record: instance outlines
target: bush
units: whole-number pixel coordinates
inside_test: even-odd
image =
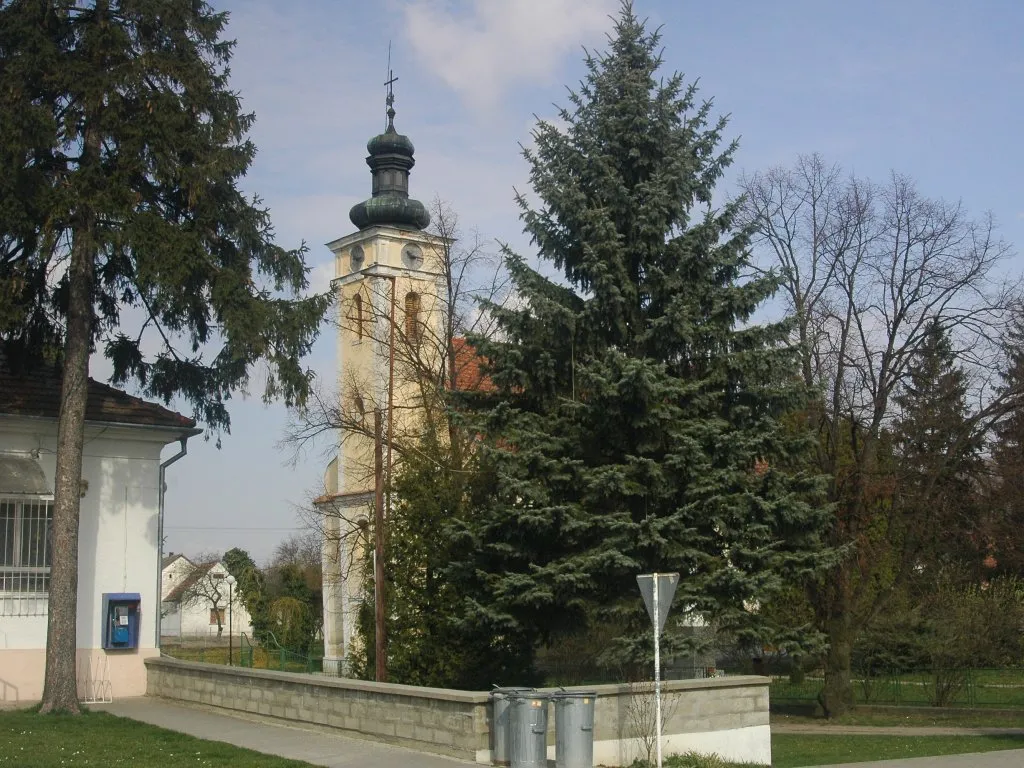
[[[864,700],[870,701],[874,678],[902,672],[925,672],[931,675],[931,705],[948,706],[963,691],[968,679],[967,669],[1018,665],[1024,658],[1024,587],[1014,579],[999,579],[982,585],[967,583],[947,575],[912,602],[907,595],[894,601],[889,611],[878,619],[873,627],[862,634],[855,649],[853,662],[856,675],[862,679]]]
[[[664,768],[740,768],[744,766],[751,768],[759,764],[747,763],[733,763],[724,760],[716,754],[702,754],[690,751],[683,754],[670,756],[664,760]],[[633,763],[633,768],[648,768],[647,764],[641,762]]]

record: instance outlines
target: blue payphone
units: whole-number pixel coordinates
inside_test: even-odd
[[[102,597],[103,613],[103,648],[108,650],[133,649],[138,648],[141,598],[140,593],[104,593]]]

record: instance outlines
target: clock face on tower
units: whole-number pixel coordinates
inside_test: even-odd
[[[350,250],[350,269],[354,272],[359,270],[362,268],[364,260],[364,251],[362,247],[357,245]]]
[[[423,263],[423,255],[422,250],[417,244],[407,244],[402,251],[402,261],[404,265],[409,268],[417,269],[421,267]]]

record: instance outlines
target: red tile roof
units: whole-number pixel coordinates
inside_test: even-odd
[[[56,418],[59,414],[62,377],[60,370],[52,366],[37,366],[29,372],[20,371],[16,374],[8,366],[4,357],[0,353],[0,414]],[[125,424],[188,429],[195,428],[196,421],[157,404],[146,401],[104,384],[89,379],[85,420],[92,422]]]
[[[490,392],[495,391],[496,387],[483,369],[485,361],[469,343],[465,338],[456,337],[452,339],[455,359],[456,377],[456,391],[465,391]]]

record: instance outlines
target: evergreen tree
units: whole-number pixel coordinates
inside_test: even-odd
[[[559,116],[563,126],[540,122],[533,135],[535,147],[524,151],[539,207],[519,195],[524,225],[542,259],[561,271],[565,283],[550,279],[510,251],[505,258],[521,301],[514,307],[489,306],[502,327],[498,340],[476,340],[498,392],[476,395],[481,467],[495,479],[491,495],[454,526],[452,577],[467,596],[467,619],[527,656],[535,641],[600,620],[623,627],[618,659],[642,659],[651,633],[634,578],[638,573],[678,571],[681,575],[675,611],[693,613],[751,644],[774,636],[763,615],[752,609],[782,586],[785,577],[812,572],[825,556],[820,535],[829,513],[818,501],[820,478],[803,470],[809,438],[783,419],[806,399],[794,376],[797,366],[790,322],[759,324],[750,319],[777,286],[772,276],[752,276],[748,261],[748,231],[736,227],[737,204],[712,208],[713,187],[733,158],[735,144],[720,150],[725,119],[710,123],[711,108],[679,74],[660,80],[660,33],[647,31],[627,1],[618,16],[607,54],[586,57],[587,75]]]
[[[1019,316],[1013,324],[1006,346],[1006,363],[1002,376],[1004,393],[1017,394],[1012,400],[1013,405],[996,426],[996,437],[993,453],[994,474],[990,503],[994,513],[991,535],[993,562],[999,573],[1019,577],[1024,576],[1024,406],[1020,393],[1024,392],[1024,323]]]
[[[463,463],[460,449],[453,450],[444,440],[427,438],[406,454],[396,470],[392,496],[394,504],[388,515],[386,535],[386,581],[388,680],[397,683],[472,690],[490,687],[496,681],[534,682],[521,676],[522,659],[506,649],[501,639],[465,621],[465,610],[459,585],[446,577],[452,556],[443,530],[450,520],[464,517],[474,502],[474,496],[490,487],[485,478],[478,474],[472,458]],[[357,673],[372,679],[375,668],[375,641],[373,551],[368,547],[362,568],[364,575],[365,602],[357,623],[361,641],[356,646],[359,656],[354,662]],[[366,536],[373,541],[372,520]]]
[[[145,394],[167,401],[181,396],[214,431],[230,426],[225,401],[246,382],[255,362],[267,361],[266,396],[301,402],[309,385],[300,361],[317,334],[328,298],[296,298],[307,287],[303,250],[289,252],[275,245],[268,213],[236,187],[256,153],[246,135],[254,117],[242,112],[238,95],[229,89],[227,67],[233,43],[219,39],[227,17],[197,0],[9,0],[0,4],[0,301],[0,339],[10,360],[24,365],[45,357],[58,360],[63,370],[52,537],[53,548],[43,709],[78,711],[75,668],[78,519],[86,388],[90,354],[98,348],[113,362],[115,384],[136,380]],[[150,343],[160,350],[147,357]]]
[[[914,352],[906,383],[894,399],[899,413],[893,428],[894,471],[895,475],[894,502],[900,515],[904,551],[922,566],[965,568],[974,573],[981,567],[985,545],[980,505],[982,462],[982,436],[975,426],[967,402],[967,383],[965,374],[957,365],[957,358],[948,335],[939,322],[932,321],[919,348]],[[929,573],[929,582],[934,582],[935,574]]]

